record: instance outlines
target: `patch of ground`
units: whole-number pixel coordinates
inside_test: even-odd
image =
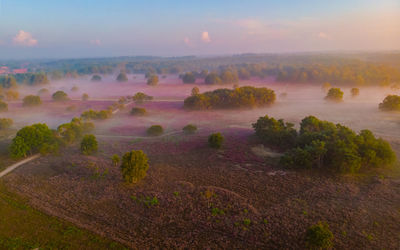
[[[44,214],[34,209],[27,205],[25,200],[11,192],[5,186],[0,180],[0,249],[79,249],[125,249],[121,244],[102,238],[92,233],[77,227],[72,224]]]
[[[60,156],[48,156],[27,164],[4,178],[7,187],[28,199],[32,206],[45,212],[72,222],[77,225],[103,235],[133,248],[213,248],[237,248],[250,249],[259,248],[300,249],[305,247],[304,235],[307,228],[321,220],[328,222],[335,237],[334,246],[341,249],[395,249],[400,247],[400,181],[398,177],[363,178],[359,177],[339,177],[303,172],[287,172],[275,167],[253,152],[256,144],[245,130],[235,129],[225,129],[226,142],[220,151],[207,147],[207,131],[185,136],[181,134],[149,139],[120,138],[116,140],[100,138],[99,152],[96,156],[81,156],[77,146],[68,148]],[[142,149],[149,157],[151,166],[145,179],[137,185],[123,185],[119,169],[112,165],[110,157],[116,153],[120,155],[132,149]]]

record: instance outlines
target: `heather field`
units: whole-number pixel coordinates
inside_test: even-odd
[[[270,78],[241,81],[239,87],[248,85],[273,89],[277,96],[276,102],[271,106],[249,109],[192,111],[184,109],[183,102],[194,86],[199,87],[201,93],[222,87],[203,83],[183,84],[174,74],[161,79],[158,86],[153,87],[146,85],[143,75],[129,75],[129,82],[119,83],[105,77],[99,84],[84,79],[55,82],[48,86],[49,94],[61,89],[68,93],[70,101],[52,102],[50,94],[43,96],[43,105],[35,108],[23,107],[21,101],[11,102],[6,116],[14,120],[13,128],[2,134],[0,145],[1,169],[16,161],[9,158],[7,149],[18,128],[35,123],[45,123],[54,129],[89,109],[104,110],[120,98],[143,92],[155,98],[143,103],[128,102],[108,119],[94,120],[95,128],[93,132],[98,141],[98,153],[91,155],[82,155],[76,142],[54,155],[46,155],[26,164],[3,178],[1,186],[23,198],[33,208],[131,248],[190,248],[299,249],[305,246],[305,233],[308,227],[320,221],[326,221],[334,235],[333,244],[340,249],[395,249],[399,247],[400,217],[400,176],[398,170],[386,169],[368,173],[343,175],[339,176],[319,171],[285,169],[278,163],[283,150],[266,147],[254,134],[252,126],[260,116],[267,115],[295,123],[295,128],[305,116],[313,115],[321,119],[343,124],[357,131],[368,128],[378,136],[388,140],[397,154],[400,155],[399,113],[379,112],[378,105],[387,94],[395,94],[398,90],[374,87],[361,88],[360,95],[354,98],[350,97],[350,88],[344,88],[344,102],[330,103],[324,100],[325,94],[318,85],[277,82]],[[119,166],[112,163],[111,155],[121,155],[132,150],[142,150],[148,157],[150,166],[145,178],[137,184],[124,184]],[[221,132],[226,139],[220,149],[210,148],[207,143],[208,134]],[[159,136],[147,136],[146,131],[150,125],[163,125],[164,133]],[[198,131],[194,134],[185,134],[181,129],[189,123],[197,125]],[[146,108],[146,115],[133,117],[129,111],[134,107]],[[40,87],[24,87],[20,92],[26,95],[36,93]],[[89,100],[80,100],[83,93],[89,94]],[[87,249],[96,249],[96,245],[88,245]],[[79,86],[78,90],[72,91],[72,86]],[[223,85],[230,90],[234,86]]]

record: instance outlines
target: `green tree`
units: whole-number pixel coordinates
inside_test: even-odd
[[[63,91],[57,91],[52,95],[52,99],[55,101],[67,101],[69,99],[67,94]]]
[[[147,85],[154,86],[158,85],[159,80],[158,76],[153,74],[154,75],[149,76],[147,81]]]
[[[95,136],[91,134],[84,136],[81,142],[81,147],[80,145],[81,153],[82,153],[86,155],[90,155],[96,153],[98,149],[98,143]]]
[[[13,120],[8,118],[0,118],[0,130],[2,130],[10,128],[13,124]]]
[[[53,131],[49,129],[47,125],[38,123],[33,125],[24,127],[18,131],[10,146],[10,152],[12,157],[17,158],[25,156],[33,153],[44,152],[48,149],[52,149],[54,152],[58,150],[59,141],[56,138]]]
[[[162,134],[163,134],[164,130],[162,126],[158,125],[153,125],[147,129],[147,134],[150,136],[158,136]]]
[[[261,139],[262,142],[268,145],[278,147],[282,149],[287,149],[293,147],[296,143],[297,136],[297,132],[294,128],[294,124],[290,123],[285,123],[283,119],[277,120],[271,117],[265,116],[259,118],[256,123],[252,125],[255,130],[257,137]]]
[[[188,72],[184,74],[182,78],[183,83],[189,84],[194,83],[195,83],[196,79],[196,77],[192,72]]]
[[[334,236],[332,232],[330,231],[329,226],[326,222],[318,222],[318,223],[308,228],[306,232],[306,246],[310,249],[329,249],[333,247],[333,242]]]
[[[137,103],[142,103],[146,101],[150,101],[153,100],[153,97],[145,94],[141,92],[137,92],[132,98],[133,101]]]
[[[127,75],[123,72],[122,72],[117,76],[116,80],[119,82],[124,82],[128,81]]]
[[[8,104],[2,101],[0,101],[0,112],[7,112],[8,110]]]
[[[40,96],[29,95],[25,97],[24,96],[23,102],[23,106],[25,107],[29,107],[40,106],[42,103]]]
[[[82,96],[82,101],[86,101],[89,100],[89,95],[86,93],[85,92]]]
[[[136,116],[143,116],[147,114],[146,110],[145,108],[133,107],[130,112],[131,115]]]
[[[223,141],[224,143],[224,137],[220,134],[222,133],[212,133],[208,138],[208,142],[210,147],[218,149],[221,148]]]
[[[339,89],[341,88],[330,88],[325,98],[327,100],[332,101],[339,102],[343,100],[343,92]]]
[[[351,92],[351,96],[354,97],[358,96],[360,91],[358,88],[352,88],[350,92]]]
[[[93,75],[91,79],[92,82],[100,82],[102,79],[103,78],[99,75]]]
[[[119,155],[115,154],[111,157],[112,162],[114,166],[118,166],[119,162],[120,162],[120,158]]]
[[[143,179],[146,175],[147,171],[149,167],[147,155],[143,153],[144,152],[140,150],[136,151],[134,150],[132,151],[127,153],[123,155],[122,160],[121,166],[121,170],[124,181],[128,183],[136,183]]]
[[[400,111],[400,96],[394,95],[389,95],[387,96],[386,96],[382,103],[379,104],[379,109],[383,111]]]
[[[205,79],[205,83],[208,84],[218,84],[222,83],[222,81],[220,77],[217,73],[213,72],[209,74],[208,74]]]
[[[193,134],[197,131],[197,127],[196,126],[192,124],[190,124],[186,125],[185,127],[183,127],[182,131],[183,129],[184,133],[189,134]]]

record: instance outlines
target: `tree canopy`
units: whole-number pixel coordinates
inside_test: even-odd
[[[143,179],[146,175],[148,168],[149,168],[148,159],[147,155],[140,150],[137,151],[133,150],[133,151],[125,153],[122,158],[121,166],[120,167],[124,181],[128,183],[136,183]]]
[[[27,95],[29,96],[24,97],[23,102],[23,106],[26,107],[32,107],[41,105],[42,103],[40,96],[31,95]]]
[[[325,98],[326,100],[331,101],[338,102],[343,101],[343,93],[340,88],[330,88]]]
[[[91,134],[84,136],[81,142],[81,147],[80,145],[81,152],[82,154],[89,155],[96,153],[98,149],[98,144],[97,140],[95,136]]]
[[[157,75],[153,74],[149,76],[147,81],[147,85],[154,86],[158,85],[159,79]]]
[[[187,109],[197,110],[208,109],[220,109],[243,108],[248,108],[265,106],[274,103],[276,97],[274,91],[266,88],[258,88],[247,86],[243,87],[233,89],[235,90],[227,89],[219,89],[201,94],[194,95],[187,97],[184,101],[184,107]]]
[[[119,82],[124,82],[128,81],[128,77],[127,77],[126,73],[122,72],[117,76],[116,80]]]
[[[57,91],[52,95],[52,99],[55,101],[65,101],[69,100],[68,95],[63,91]]]
[[[387,96],[386,96],[382,103],[379,104],[379,109],[383,111],[400,111],[400,96],[396,95],[389,95]]]
[[[196,77],[192,72],[189,72],[185,73],[182,77],[182,79],[183,83],[192,84],[190,83],[195,83],[196,79]]]
[[[260,139],[265,144],[282,148],[282,140],[285,142],[284,149],[289,149],[281,159],[281,164],[287,167],[294,168],[321,168],[340,173],[355,173],[360,171],[392,165],[396,160],[396,156],[389,143],[380,138],[376,138],[370,130],[362,130],[358,135],[352,130],[342,125],[320,120],[313,116],[308,116],[301,121],[299,133],[295,136],[292,126],[284,126],[283,120],[277,123],[270,118],[262,117],[252,126],[256,129],[256,134]],[[277,139],[280,133],[285,136],[279,140]],[[287,133],[283,133],[288,131],[291,136],[286,137]],[[278,135],[274,134],[273,131],[278,131]]]

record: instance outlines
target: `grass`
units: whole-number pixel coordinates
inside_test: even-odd
[[[8,191],[0,180],[0,249],[32,249],[36,248],[45,249],[126,249],[121,244],[108,240],[88,231],[78,228],[72,224],[61,220],[57,218],[46,215],[32,208],[20,197]]]

